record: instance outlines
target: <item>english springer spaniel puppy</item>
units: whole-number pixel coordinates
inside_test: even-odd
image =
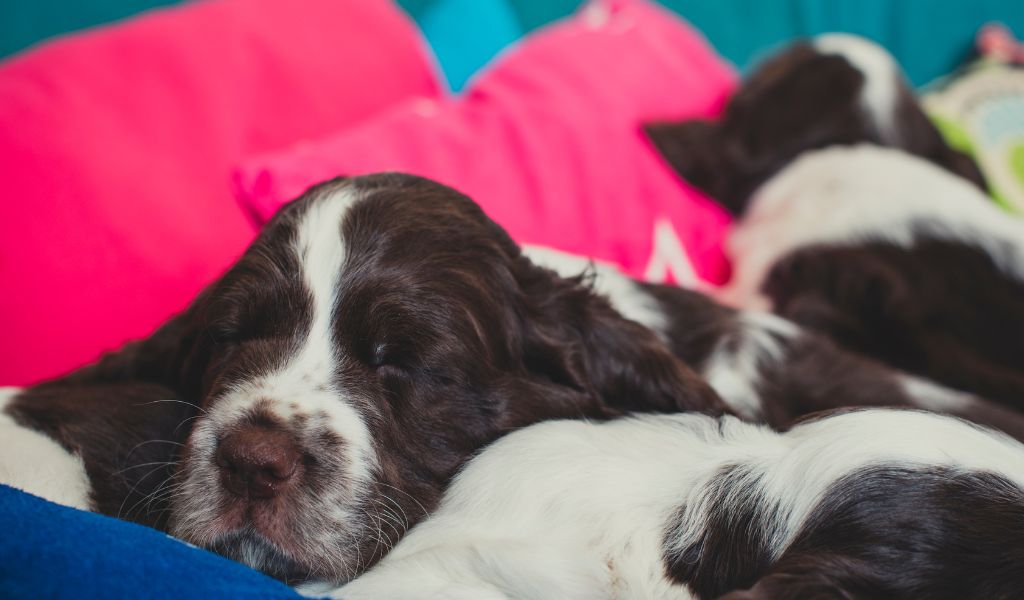
[[[733,599],[979,599],[1019,597],[1024,582],[1024,446],[1007,437],[952,418],[916,411],[861,409],[823,416],[782,433],[728,416],[718,419],[699,414],[653,415],[599,423],[554,421],[519,430],[486,449],[458,475],[433,516],[412,530],[375,569],[337,590],[307,586],[303,592],[353,600],[475,599]]]
[[[278,213],[237,263],[182,313],[149,337],[67,377],[7,396],[3,408],[0,466],[8,482],[77,506],[132,517],[141,509],[182,539],[227,555],[282,579],[347,581],[379,560],[407,530],[434,508],[451,477],[476,451],[510,431],[542,420],[565,418],[603,419],[635,411],[725,411],[725,406],[704,380],[685,366],[651,330],[622,316],[585,286],[534,265],[502,229],[485,216],[474,202],[451,189],[417,177],[386,174],[330,182],[316,187]],[[52,476],[23,463],[52,457]],[[17,480],[46,478],[35,487]],[[60,479],[58,491],[45,484]]]
[[[928,380],[893,369],[871,358],[843,349],[827,337],[770,313],[729,308],[702,293],[673,286],[642,283],[629,278],[614,266],[542,247],[524,247],[524,253],[535,262],[569,278],[581,278],[625,317],[647,326],[665,341],[679,358],[701,374],[736,414],[749,421],[766,423],[777,429],[785,429],[808,414],[846,407],[909,407],[954,415],[1004,432],[1024,442],[1024,413],[977,396],[935,384]]]
[[[722,298],[736,306],[764,308],[832,337],[845,347],[872,356],[898,368],[1024,410],[1024,221],[1004,213],[982,191],[972,162],[947,147],[913,101],[888,54],[861,39],[832,36],[789,51],[757,73],[739,93],[720,124],[687,123],[659,128],[653,134],[667,157],[688,181],[710,192],[740,217],[728,247],[734,261],[734,278]],[[812,99],[823,104],[813,109],[806,105]]]
[[[686,181],[708,193],[736,216],[743,216],[754,192],[803,153],[832,146],[865,143],[895,147],[924,158],[963,177],[984,189],[985,183],[978,166],[969,157],[949,147],[923,111],[896,62],[886,50],[864,38],[846,34],[824,34],[808,42],[798,43],[763,62],[745,81],[730,100],[721,118],[715,122],[692,120],[675,123],[654,123],[645,127],[649,137],[664,158]]]

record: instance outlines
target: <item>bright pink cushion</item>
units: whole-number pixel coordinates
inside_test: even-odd
[[[659,158],[641,133],[640,124],[646,120],[714,116],[736,84],[736,76],[694,29],[667,12],[639,0],[592,3],[579,14],[534,34],[502,57],[476,80],[463,98],[441,102],[430,100],[408,101],[373,120],[318,142],[251,159],[238,170],[236,183],[241,202],[259,222],[311,184],[336,175],[391,170],[411,172],[439,180],[467,193],[521,242],[541,244],[617,263],[631,274],[657,280],[722,282],[728,275],[721,244],[729,219],[711,200],[684,184]]]
[[[415,27],[391,1],[383,0],[209,0],[151,13],[128,22],[59,40],[0,64],[0,161],[5,199],[0,224],[0,384],[22,384],[62,372],[95,358],[100,352],[147,333],[188,301],[235,258],[251,238],[253,230],[230,193],[230,167],[245,157],[352,123],[405,97],[436,95],[440,89]]]

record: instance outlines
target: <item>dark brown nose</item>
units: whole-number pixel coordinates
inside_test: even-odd
[[[295,479],[302,459],[302,454],[289,434],[282,430],[258,426],[248,426],[231,433],[221,441],[216,452],[215,460],[221,471],[223,484],[231,492],[242,497],[271,498],[277,495]]]

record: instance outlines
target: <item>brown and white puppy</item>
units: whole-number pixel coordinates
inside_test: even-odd
[[[944,145],[913,100],[890,56],[869,42],[846,36],[827,36],[781,55],[753,77],[737,96],[721,124],[686,123],[655,130],[653,135],[673,166],[693,184],[712,193],[740,217],[728,245],[734,264],[734,278],[722,298],[735,305],[769,310],[828,335],[846,347],[881,360],[897,368],[1024,410],[1024,222],[1001,211],[982,191],[973,163]]]
[[[730,308],[701,293],[673,286],[648,284],[632,280],[611,265],[541,247],[525,247],[524,252],[538,265],[543,265],[567,277],[583,277],[597,293],[604,296],[623,315],[655,331],[681,360],[702,374],[735,414],[746,420],[785,429],[811,414],[852,407],[891,407],[914,408],[952,415],[1004,432],[1024,442],[1024,414],[990,400],[933,383],[929,380],[891,368],[879,361],[842,348],[826,336],[770,313]]]
[[[83,462],[94,484],[87,506],[115,514],[99,497],[103,470],[149,440],[178,442],[179,424],[189,429],[174,478],[152,498],[168,500],[168,528],[173,534],[284,579],[346,581],[378,561],[410,527],[432,510],[451,477],[474,453],[507,432],[553,417],[601,419],[633,411],[724,411],[724,406],[708,385],[674,356],[653,331],[623,317],[579,281],[564,279],[522,257],[518,246],[469,199],[451,189],[417,177],[387,174],[328,182],[281,210],[236,264],[185,311],[151,336],[70,377],[23,392],[8,400],[4,412],[19,425],[43,431]],[[106,412],[138,405],[175,412],[144,423]],[[134,430],[124,442],[110,419],[122,418]],[[118,449],[89,469],[90,456],[112,446]],[[0,442],[0,455],[18,452]],[[139,430],[156,423],[159,431]]]
[[[981,599],[1018,597],[1024,580],[1024,445],[1005,436],[952,418],[911,410],[862,409],[839,412],[801,423],[784,433],[727,416],[715,419],[701,414],[647,415],[604,422],[552,421],[522,429],[486,448],[458,475],[435,513],[411,531],[374,569],[341,588],[307,586],[302,593],[351,600],[403,599],[548,600],[875,599]]]
[[[676,123],[658,123],[645,126],[649,137],[664,158],[686,181],[708,193],[736,216],[744,215],[754,192],[803,153],[833,146],[868,143],[899,148],[966,178],[984,190],[984,179],[973,159],[949,147],[921,107],[894,59],[882,48],[866,39],[846,34],[825,34],[806,42],[797,43],[763,62],[745,81],[730,100],[720,120],[714,121],[693,120]]]

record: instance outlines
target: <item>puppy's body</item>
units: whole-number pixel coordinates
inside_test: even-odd
[[[744,306],[767,304],[778,314],[828,335],[846,347],[923,376],[1024,410],[1024,222],[1008,215],[968,183],[924,161],[898,151],[870,146],[821,150],[802,157],[758,191],[729,242],[736,261],[735,278],[726,293],[729,300]]]
[[[824,333],[845,347],[880,360],[892,366],[1019,409],[1024,408],[1024,223],[998,209],[982,191],[984,184],[971,160],[947,146],[919,107],[891,58],[879,46],[848,36],[828,36],[782,53],[753,74],[731,103],[720,123],[693,122],[652,128],[651,134],[669,161],[691,183],[711,193],[739,218],[728,247],[734,262],[734,278],[722,298],[733,305],[773,311],[808,328]],[[816,110],[806,110],[804,103],[821,100]]]
[[[1004,432],[1024,441],[1024,415],[983,397],[949,388],[887,366],[881,362],[842,348],[828,337],[780,317],[759,311],[737,310],[720,304],[705,294],[673,286],[645,284],[630,279],[613,266],[545,248],[529,247],[524,250],[533,261],[566,277],[584,277],[598,294],[603,295],[622,315],[655,330],[679,358],[703,375],[734,413],[746,419],[784,429],[808,414],[841,408],[882,406],[916,408],[954,415]]]
[[[694,414],[630,418],[604,424],[552,422],[525,429],[492,445],[459,475],[434,516],[413,530],[374,570],[334,593],[350,600],[381,598],[655,599],[714,598],[735,591],[735,597],[936,598],[1013,597],[1024,585],[1019,565],[1024,556],[1024,449],[1017,442],[949,418],[918,412],[879,410],[852,411],[801,424],[783,435],[730,417],[716,419]]]
[[[730,100],[720,120],[654,124],[647,126],[648,135],[665,159],[684,179],[708,193],[734,215],[742,216],[754,192],[804,153],[839,145],[870,144],[901,149],[960,176],[984,190],[985,182],[976,164],[968,156],[949,147],[920,106],[894,59],[883,48],[863,38],[844,34],[826,34],[804,43],[798,43],[759,65]]]

